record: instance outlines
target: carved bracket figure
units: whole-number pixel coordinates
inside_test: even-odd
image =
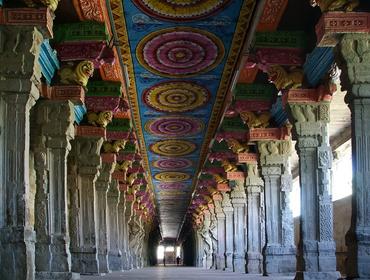
[[[79,62],[75,68],[74,68],[73,64],[69,64],[61,68],[58,73],[60,77],[60,82],[63,84],[75,84],[80,85],[86,87],[89,79],[93,74],[94,70],[94,66],[93,62],[86,60]]]
[[[333,11],[339,11],[344,10],[342,11],[350,12],[352,11],[359,6],[360,2],[359,0],[310,0],[310,3],[312,7],[314,7],[319,6],[322,12]]]
[[[60,0],[24,0],[25,4],[29,7],[33,8],[38,6],[43,5],[47,7],[54,12],[56,10]]]
[[[111,142],[107,141],[103,144],[103,149],[105,153],[118,153],[122,148],[122,150],[124,149],[127,142],[127,140],[122,140],[116,140]]]
[[[250,112],[242,112],[241,111],[240,116],[243,121],[243,122],[247,124],[249,129],[254,128],[265,128],[269,126],[269,121],[271,117],[269,112],[265,112],[258,115],[253,112],[249,111]]]
[[[113,113],[110,111],[102,111],[104,112],[97,113],[93,112],[89,112],[87,115],[87,119],[88,123],[94,126],[104,127],[104,128],[111,122],[112,122],[113,117]]]
[[[237,154],[250,151],[249,150],[249,148],[247,144],[241,144],[238,140],[230,138],[231,139],[227,139],[226,141],[229,147],[233,152]]]
[[[286,71],[282,66],[278,65],[273,65],[275,66],[271,66],[268,70],[267,73],[269,77],[269,81],[273,83],[276,87],[278,90],[287,89],[293,89],[300,88],[302,85],[304,74],[302,70],[300,69],[295,68],[291,68],[290,71]]]

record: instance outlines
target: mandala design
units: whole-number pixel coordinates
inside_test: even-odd
[[[195,144],[188,141],[182,140],[162,140],[164,141],[159,141],[151,145],[151,151],[159,155],[167,156],[171,157],[177,156],[181,156],[186,155],[191,153],[196,149],[196,145]]]
[[[137,0],[133,1],[142,11],[150,16],[163,20],[176,21],[187,21],[198,20],[209,16],[220,11],[224,6],[230,2],[230,0]]]
[[[220,63],[224,56],[225,50],[221,40],[213,34],[203,30],[196,29],[189,27],[178,27],[176,28],[164,29],[151,33],[141,40],[137,47],[136,52],[137,58],[140,64],[147,69],[152,72],[159,75],[169,77],[186,77],[201,73],[207,72],[213,69]]]
[[[182,183],[178,183],[179,182],[175,183],[163,183],[159,184],[159,188],[163,190],[177,190],[186,188],[186,185]]]
[[[185,173],[179,172],[172,171],[168,172],[162,172],[155,175],[154,178],[157,180],[165,182],[179,182],[184,181],[190,179],[190,175]]]
[[[146,131],[157,136],[168,136],[173,137],[184,136],[188,136],[196,134],[202,131],[204,127],[203,122],[197,119],[189,117],[173,116],[168,117],[162,117],[158,119],[148,121],[145,126]]]
[[[153,161],[153,166],[160,169],[167,170],[175,170],[188,168],[192,166],[192,162],[190,160],[182,158],[170,158],[168,159],[160,159],[154,162]]]
[[[179,81],[172,82],[163,82],[155,85],[150,88],[144,92],[143,97],[145,103],[150,107],[157,111],[167,112],[172,113],[176,113],[190,111],[202,106],[207,103],[210,97],[210,93],[206,88],[195,83]]]

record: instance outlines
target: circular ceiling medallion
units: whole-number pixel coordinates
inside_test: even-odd
[[[196,29],[189,27],[175,27],[177,28],[164,29],[151,33],[142,39],[138,45],[136,51],[137,58],[140,64],[148,70],[158,75],[169,77],[186,77],[210,71],[218,65],[224,57],[225,51],[222,41],[213,34],[203,30]]]
[[[190,82],[176,81],[171,82],[163,82],[155,85],[148,89],[144,92],[143,97],[144,101],[147,105],[155,110],[163,112],[176,113],[190,111],[202,106],[202,105],[206,104],[210,97],[210,93],[206,88],[195,83]]]
[[[175,183],[163,183],[159,184],[159,188],[163,190],[177,190],[186,188],[186,185],[182,183],[178,183],[179,182]]]
[[[163,20],[174,21],[190,21],[202,19],[218,12],[230,2],[230,0],[136,0],[132,2],[134,2],[142,11],[150,16]]]
[[[175,182],[179,182],[184,181],[190,179],[190,175],[185,173],[172,171],[168,171],[170,172],[162,172],[155,175],[154,178],[157,180],[165,182],[171,182],[169,183]]]
[[[162,117],[157,119],[148,121],[145,126],[146,131],[157,136],[166,136],[173,137],[186,136],[190,136],[198,133],[202,131],[204,127],[203,122],[195,118],[190,117],[174,116],[168,116]]]
[[[192,166],[192,162],[190,160],[182,158],[169,158],[167,159],[160,159],[158,160],[153,162],[153,166],[160,169],[165,170],[175,170],[188,168]]]
[[[186,155],[191,153],[196,149],[196,145],[195,144],[188,141],[182,140],[162,140],[164,141],[159,141],[151,145],[151,149],[154,153],[165,156],[181,156]]]

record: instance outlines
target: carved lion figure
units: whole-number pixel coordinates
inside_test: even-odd
[[[117,153],[122,149],[124,149],[126,144],[127,140],[122,140],[116,140],[111,143],[112,142],[105,142],[103,145],[103,149],[105,153]]]
[[[29,7],[35,7],[39,5],[43,5],[47,7],[54,12],[56,10],[60,0],[24,0],[25,4]]]
[[[116,164],[116,170],[119,170],[127,172],[128,169],[132,167],[132,161],[128,160],[124,161],[121,164],[119,163]]]
[[[314,7],[319,6],[322,12],[343,10],[344,11],[349,12],[353,11],[356,7],[358,7],[360,3],[359,0],[310,0],[310,3],[312,7]]]
[[[286,71],[282,66],[278,65],[275,65],[270,67],[268,71],[269,81],[275,84],[275,85],[278,90],[285,89],[295,89],[301,87],[303,81],[304,75],[302,70],[294,68],[289,72]]]
[[[247,123],[249,129],[256,128],[265,128],[269,126],[270,114],[269,112],[265,112],[258,115],[252,112],[242,112],[241,111],[240,116],[245,123]]]
[[[227,160],[223,160],[221,166],[222,164],[223,169],[224,167],[225,172],[231,172],[236,171],[238,170],[236,165],[235,165],[231,163]]]
[[[96,126],[105,127],[111,122],[113,117],[113,113],[110,111],[102,111],[104,112],[97,113],[93,112],[89,112],[87,115],[87,119],[89,124]]]
[[[60,80],[62,84],[77,84],[85,87],[87,84],[89,79],[93,74],[94,70],[94,66],[93,62],[87,60],[79,62],[73,70],[73,66],[71,65],[66,66],[61,69],[58,73],[61,79],[62,80]]]
[[[127,181],[127,182],[129,185],[133,185],[134,182],[137,178],[137,173],[132,173],[128,176]]]
[[[234,139],[228,139],[227,142],[229,147],[234,153],[238,154],[244,152],[248,152],[249,148],[248,145],[242,145],[238,140]]]

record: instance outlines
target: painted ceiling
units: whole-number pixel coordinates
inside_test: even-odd
[[[194,183],[199,174],[199,168],[203,163],[207,150],[217,128],[223,109],[224,98],[228,91],[244,41],[255,3],[254,0],[125,0],[121,1],[110,1],[117,34],[122,45],[121,49],[123,61],[127,68],[129,81],[128,92],[135,127],[139,139],[148,180],[155,192],[162,237],[167,238],[176,238],[178,234],[191,198]]]

